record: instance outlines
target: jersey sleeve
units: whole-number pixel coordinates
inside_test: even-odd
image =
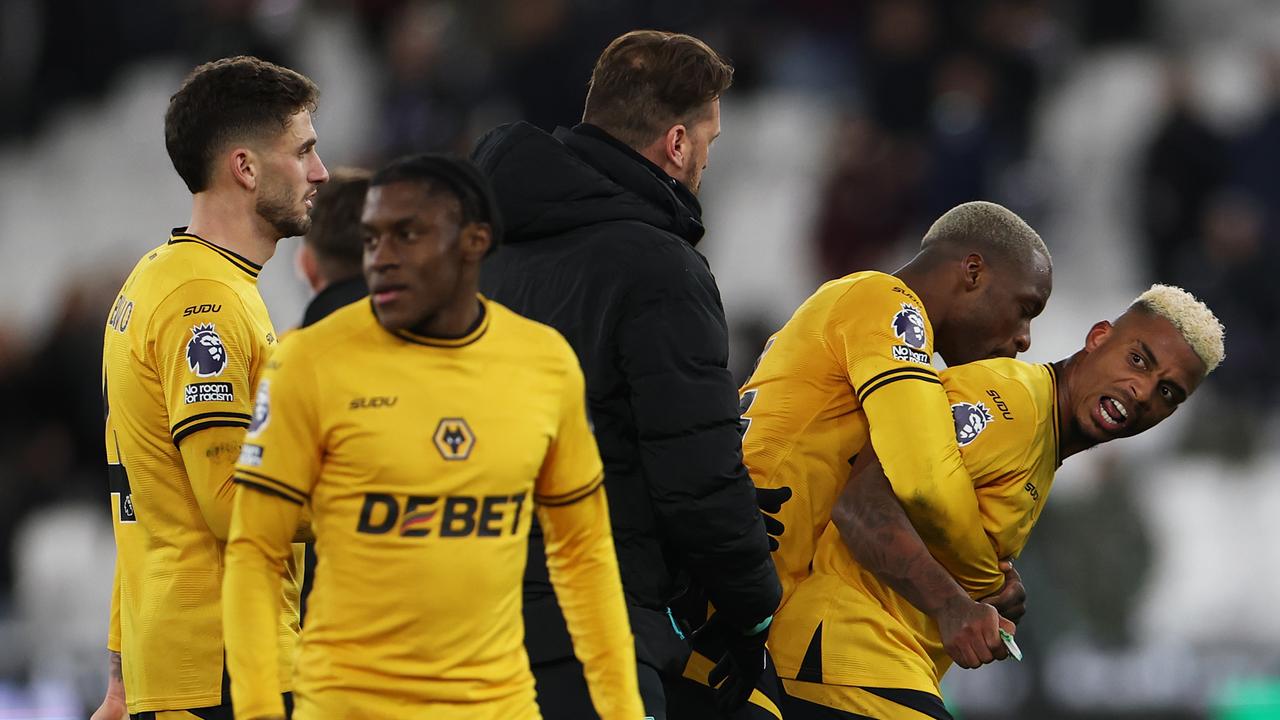
[[[1026,475],[1029,471],[1034,457],[1042,446],[1038,433],[1038,412],[1032,395],[1021,382],[991,370],[984,361],[947,369],[940,374],[952,413],[955,434],[965,465],[976,486],[981,487],[987,478],[1006,478],[1012,475]]]
[[[173,441],[177,445],[192,434],[211,427],[248,427],[252,402],[252,373],[257,364],[260,344],[254,337],[252,321],[241,300],[231,288],[217,281],[201,279],[184,283],[162,301],[151,319],[152,352],[164,397]]]
[[[535,486],[534,499],[542,506],[555,506],[571,504],[591,494],[603,484],[603,467],[595,440],[587,420],[584,378],[576,359],[566,345],[566,368],[561,401],[561,412],[558,430],[549,447]]]
[[[298,347],[302,339],[297,333],[287,336],[268,362],[256,391],[252,417],[235,471],[235,482],[272,494],[297,505],[305,505],[320,468],[322,435],[317,412],[315,371],[304,350]]]
[[[535,488],[538,516],[545,537],[548,569],[594,704],[603,720],[643,717],[637,682],[634,643],[627,615],[603,482],[602,462],[586,416],[584,379],[575,357],[566,344],[564,350],[568,367],[562,399],[562,412],[559,430],[549,449]]]
[[[256,392],[253,416],[235,471],[236,494],[226,554],[226,571],[223,588],[223,611],[228,667],[237,714],[249,718],[282,714],[277,638],[282,574],[291,551],[291,543],[320,466],[321,438],[316,410],[314,372],[296,334],[287,336],[267,364]]]
[[[922,304],[910,290],[890,276],[860,282],[835,304],[827,328],[827,343],[846,368],[848,379],[866,415],[870,429],[871,442],[896,495],[930,551],[966,590],[978,597],[997,591],[1003,582],[994,548],[984,529],[974,488],[957,444],[953,419],[944,389],[932,364],[933,334]]]
[[[120,653],[121,649],[120,598],[120,571],[118,558],[113,573],[113,579],[110,603],[107,644],[107,649],[112,652]]]
[[[282,573],[291,552],[291,541],[303,507],[257,486],[240,485],[236,493],[227,548],[222,594],[222,605],[227,669],[237,718],[284,717],[279,671],[278,642]]]

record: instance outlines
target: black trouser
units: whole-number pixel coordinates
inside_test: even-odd
[[[593,706],[583,672],[583,666],[574,657],[531,665],[536,682],[537,700],[544,720],[598,720],[599,716]],[[637,672],[641,697],[648,718],[655,720],[666,720],[666,695],[662,679],[657,670],[643,663],[637,663]]]

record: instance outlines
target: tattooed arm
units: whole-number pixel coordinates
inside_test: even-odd
[[[128,720],[125,691],[122,674],[122,661],[120,653],[109,650],[109,672],[107,693],[101,705],[92,715],[90,720]]]
[[[1001,624],[999,613],[991,605],[974,601],[930,553],[921,535],[911,523],[896,497],[877,459],[868,451],[855,463],[849,481],[833,509],[832,518],[845,544],[856,561],[918,609],[936,620],[946,651],[961,667],[972,668],[1008,656],[997,631]],[[924,528],[925,536],[934,535],[929,528]]]

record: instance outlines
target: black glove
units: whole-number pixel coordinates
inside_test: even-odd
[[[724,648],[723,654],[708,675],[708,684],[715,689],[715,700],[718,711],[723,715],[728,715],[745,705],[767,664],[765,647],[768,636],[768,624],[772,618],[765,622],[763,628],[753,628],[754,632],[746,632],[730,627],[721,619],[722,615],[717,612],[695,635],[711,634],[715,638],[706,638],[711,646],[718,645]],[[695,637],[695,646],[700,644]]]
[[[769,536],[770,552],[776,551],[779,546],[778,537],[782,535],[785,530],[785,525],[771,515],[779,513],[784,503],[792,497],[792,491],[787,485],[779,488],[756,488],[757,503],[761,511],[766,531]]]

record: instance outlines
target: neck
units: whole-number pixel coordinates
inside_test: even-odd
[[[1083,433],[1075,419],[1070,402],[1069,389],[1073,382],[1079,359],[1084,354],[1080,351],[1070,357],[1052,364],[1058,379],[1056,391],[1056,407],[1059,423],[1059,457],[1065,460],[1066,458],[1095,446],[1097,442]]]
[[[662,151],[660,145],[655,145],[648,148],[637,150],[640,155],[659,168],[669,176],[674,178],[678,168],[671,164],[668,159],[665,152]]]
[[[470,292],[461,295],[411,329],[413,333],[424,337],[443,338],[460,338],[470,332],[479,320],[481,313],[481,305],[476,295],[474,286]]]
[[[243,202],[238,202],[225,194],[207,190],[193,196],[192,214],[187,231],[260,265],[265,264],[273,255],[279,238],[274,229],[251,207],[245,207]]]
[[[950,296],[933,264],[926,262],[921,255],[917,256],[893,274],[907,284],[910,289],[915,292],[924,305],[936,338],[945,335],[944,329],[948,323],[951,309]]]

